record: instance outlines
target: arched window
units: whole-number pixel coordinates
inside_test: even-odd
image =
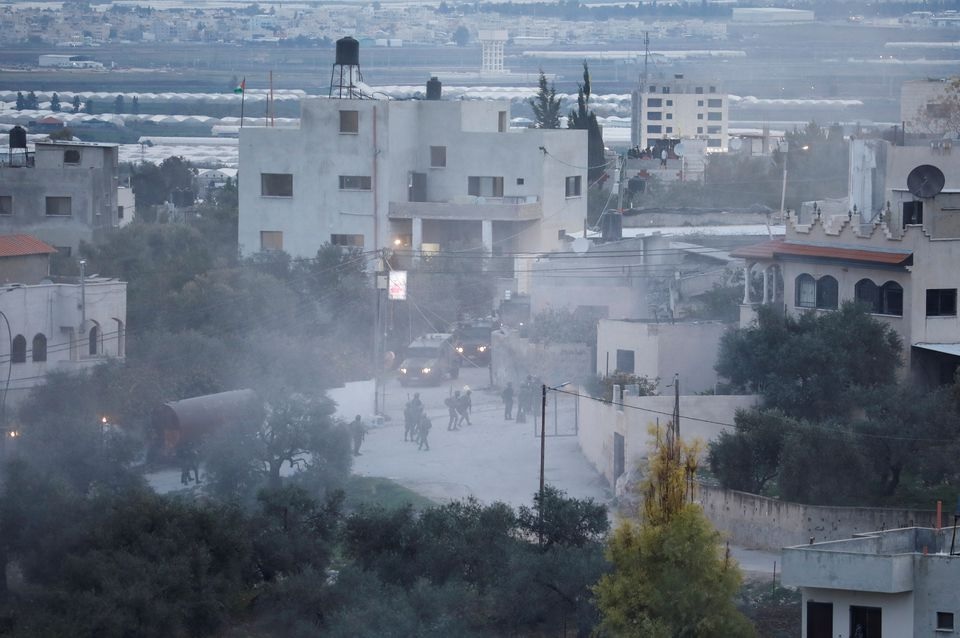
[[[888,315],[903,316],[903,290],[901,285],[893,281],[888,281],[879,289],[879,313]]]
[[[32,360],[35,362],[45,362],[47,359],[47,338],[41,333],[39,333],[34,336],[32,344]]]
[[[795,279],[796,292],[796,306],[806,308],[814,308],[816,303],[816,283],[812,276],[805,274],[801,274]]]
[[[866,306],[870,312],[874,313],[879,311],[879,288],[871,279],[862,279],[855,284],[855,297],[856,301]]]
[[[11,363],[26,363],[26,338],[22,335],[18,335],[12,340],[11,357]]]
[[[88,351],[89,355],[93,356],[98,354],[98,347],[99,343],[100,333],[99,327],[95,325],[90,329],[89,334],[89,349]]]
[[[838,283],[836,279],[828,275],[818,279],[816,286],[816,308],[821,309],[838,309]]]

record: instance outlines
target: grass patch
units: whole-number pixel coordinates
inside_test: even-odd
[[[379,506],[389,509],[410,505],[416,510],[420,510],[435,506],[437,503],[409,489],[390,479],[379,477],[368,477],[352,475],[345,486],[346,501],[345,505],[348,510],[357,509],[360,505]]]

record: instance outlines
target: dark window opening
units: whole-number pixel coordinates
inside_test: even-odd
[[[936,612],[936,629],[941,630],[948,630],[952,631],[954,628],[954,614],[951,612]]]
[[[662,113],[659,111],[651,111],[647,113],[647,120],[658,121],[662,119]]]
[[[902,213],[902,224],[903,226],[923,223],[923,201],[912,201],[910,202],[903,202]]]
[[[293,197],[293,174],[281,174],[261,173],[261,196],[268,197]]]
[[[335,246],[348,247],[363,247],[364,243],[364,236],[361,234],[331,234],[330,239],[330,243]]]
[[[519,185],[524,185],[525,183],[525,179],[523,178],[517,178],[516,180],[516,184]]]
[[[11,363],[17,364],[18,363],[26,363],[26,338],[22,335],[17,335],[13,340],[11,346]]]
[[[81,152],[75,149],[72,149],[64,151],[64,164],[75,165],[80,164],[81,158]]]
[[[7,195],[5,196],[0,196],[0,215],[13,215],[12,200],[12,196]]]
[[[807,609],[806,638],[833,638],[833,605],[830,603],[807,601]]]
[[[926,316],[930,317],[935,316],[956,316],[956,305],[957,289],[928,289],[926,292]]]
[[[858,638],[882,638],[882,608],[872,607],[850,606],[850,636]]]
[[[816,282],[813,277],[807,274],[800,274],[795,281],[795,306],[805,308],[814,308],[816,304]]]
[[[577,197],[581,196],[581,176],[571,176],[566,178],[565,183],[565,197]]]
[[[480,197],[503,197],[503,177],[485,176],[468,176],[468,195]]]
[[[261,252],[274,251],[283,251],[283,231],[260,231],[260,237],[261,246],[260,248]]]
[[[704,92],[704,91],[703,87],[696,87],[695,90],[695,94],[703,94]]]
[[[652,133],[657,134],[662,132],[662,126],[660,125],[648,125],[647,128],[647,132],[648,134]]]
[[[359,127],[359,115],[358,111],[350,110],[339,111],[340,120],[339,133],[358,133]]]
[[[430,167],[435,168],[446,167],[446,146],[430,146]]]
[[[70,216],[72,213],[72,202],[71,197],[46,197],[46,216]]]
[[[707,104],[708,108],[722,108],[722,99],[708,99]]]
[[[662,107],[663,100],[660,98],[647,98],[647,107],[655,107],[657,108]]]
[[[370,176],[339,176],[339,190],[371,190],[372,186],[372,181]]]
[[[632,350],[617,349],[616,354],[616,370],[623,373],[633,374],[635,370],[634,363],[635,352]]]
[[[884,284],[879,291],[879,314],[899,316],[903,316],[903,289],[901,285],[896,282],[891,281]]]
[[[838,305],[838,283],[836,279],[831,276],[824,276],[817,281],[816,290],[816,308],[821,309],[837,309]]]
[[[88,351],[89,355],[93,356],[98,354],[99,345],[100,331],[98,326],[94,326],[89,330],[88,343]]]
[[[32,347],[32,360],[35,362],[45,362],[47,359],[47,339],[43,334],[39,333],[33,338]]]

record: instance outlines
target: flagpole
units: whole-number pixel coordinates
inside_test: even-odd
[[[245,76],[241,83],[241,119],[240,128],[244,127],[243,126],[244,120],[244,112],[245,90]]]

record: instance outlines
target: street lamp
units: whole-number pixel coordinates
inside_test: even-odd
[[[783,166],[782,187],[781,194],[780,211],[781,221],[784,217],[785,211],[785,198],[787,178],[787,166],[789,154],[789,142],[784,141],[782,145],[781,151],[784,157]],[[800,150],[805,151],[809,149],[809,145],[805,145],[800,148]]]
[[[79,260],[81,292],[81,319],[80,332],[82,337],[85,326],[85,266],[87,262],[84,259]]]

